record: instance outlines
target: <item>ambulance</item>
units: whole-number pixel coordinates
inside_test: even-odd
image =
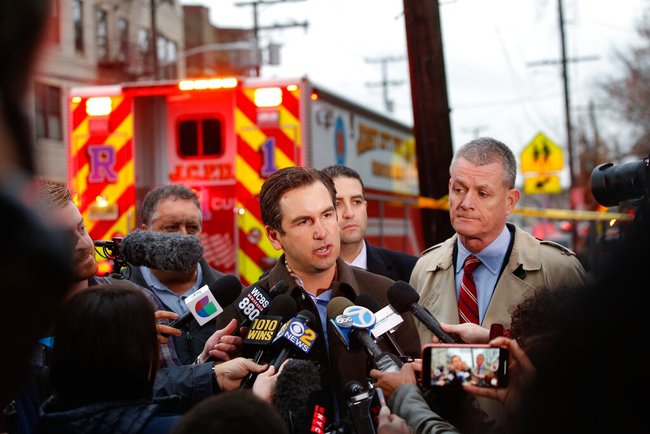
[[[217,77],[191,80],[141,82],[71,88],[69,95],[68,183],[77,193],[77,202],[93,240],[110,240],[127,234],[140,226],[140,208],[144,195],[152,188],[169,183],[183,184],[195,190],[201,201],[203,217],[202,241],[206,260],[215,268],[225,273],[237,275],[244,285],[253,282],[281,256],[266,238],[259,208],[258,194],[265,179],[278,169],[293,165],[321,168],[333,164],[344,164],[358,171],[365,183],[369,217],[368,242],[415,255],[423,249],[415,143],[411,127],[320,87],[306,78],[287,80],[252,78]]]

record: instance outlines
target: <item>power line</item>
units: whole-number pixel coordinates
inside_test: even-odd
[[[371,87],[382,87],[383,98],[386,110],[390,113],[393,113],[394,103],[388,96],[388,87],[402,85],[405,80],[388,80],[388,75],[387,64],[390,62],[396,62],[405,60],[403,56],[385,56],[387,57],[373,58],[367,58],[364,60],[368,63],[381,63],[382,79],[380,82],[366,82],[366,86]]]

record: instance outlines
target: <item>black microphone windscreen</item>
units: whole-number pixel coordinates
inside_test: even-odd
[[[338,296],[340,297],[335,297],[331,299],[328,303],[327,308],[327,315],[328,319],[335,320],[337,316],[342,314],[346,307],[355,305],[350,300],[345,297]]]
[[[242,289],[242,284],[236,276],[228,274],[217,279],[208,286],[210,290],[217,301],[223,308],[233,303],[240,294]]]
[[[411,305],[418,302],[420,297],[416,290],[407,283],[403,281],[397,281],[387,289],[387,297],[390,303],[396,311],[400,314],[409,310]]]
[[[314,314],[310,311],[305,309],[300,311],[297,316],[302,317],[306,320],[307,324],[311,324],[315,322],[316,318]]]
[[[273,401],[274,405],[287,424],[294,427],[292,432],[299,433],[310,432],[314,407],[314,398],[322,391],[318,366],[312,361],[300,359],[288,359],[277,379]]]
[[[285,294],[289,287],[289,286],[287,282],[283,280],[281,280],[276,283],[269,291],[269,295],[273,298],[281,294]]]
[[[367,293],[360,293],[355,300],[355,304],[366,308],[375,313],[381,309],[381,307],[375,298],[371,294]]]
[[[146,266],[150,268],[168,271],[187,271],[197,264],[203,255],[204,249],[197,237],[178,233],[155,232],[151,231],[135,230],[124,237],[121,243],[120,252],[127,262],[135,266]]]
[[[280,294],[272,300],[267,311],[264,315],[273,316],[277,316],[282,317],[282,322],[286,322],[297,313],[297,305],[295,300],[290,295],[284,294]]]

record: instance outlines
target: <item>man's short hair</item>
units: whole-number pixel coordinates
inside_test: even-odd
[[[457,162],[461,157],[473,164],[481,166],[496,162],[500,162],[503,167],[503,179],[506,186],[511,189],[514,189],[517,171],[517,163],[514,154],[508,146],[498,140],[488,137],[482,137],[473,140],[467,143],[457,150],[450,165],[450,172]]]
[[[34,205],[37,212],[42,215],[46,215],[50,211],[61,209],[66,206],[69,202],[73,201],[74,193],[65,184],[43,179],[38,179],[35,184],[36,185],[35,194],[35,201]]]
[[[259,196],[262,220],[264,224],[276,230],[282,234],[284,233],[281,225],[282,219],[282,209],[279,201],[286,192],[294,189],[309,186],[317,182],[322,182],[330,193],[332,204],[335,205],[336,195],[336,190],[333,180],[327,175],[321,171],[313,168],[307,167],[293,166],[278,170],[267,179],[262,186]]]
[[[200,202],[195,191],[183,185],[177,184],[169,184],[152,189],[146,194],[143,201],[141,214],[143,223],[149,226],[159,203],[164,200],[189,200],[193,202],[199,211],[201,210]]]
[[[344,165],[338,164],[328,166],[322,169],[322,172],[329,176],[333,179],[340,177],[354,178],[360,182],[362,189],[364,188],[364,184],[361,177],[359,173],[353,169]]]

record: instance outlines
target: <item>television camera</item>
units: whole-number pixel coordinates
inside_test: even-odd
[[[128,264],[122,255],[120,249],[123,237],[113,237],[112,240],[94,240],[95,249],[102,258],[112,261],[113,266],[110,275],[111,278],[123,279],[122,269],[128,267]]]
[[[649,197],[650,187],[648,173],[650,169],[650,155],[641,160],[615,166],[612,162],[599,165],[592,171],[591,178],[591,191],[594,197],[601,205],[610,207],[618,205],[619,203],[627,200],[638,199],[642,197]]]

